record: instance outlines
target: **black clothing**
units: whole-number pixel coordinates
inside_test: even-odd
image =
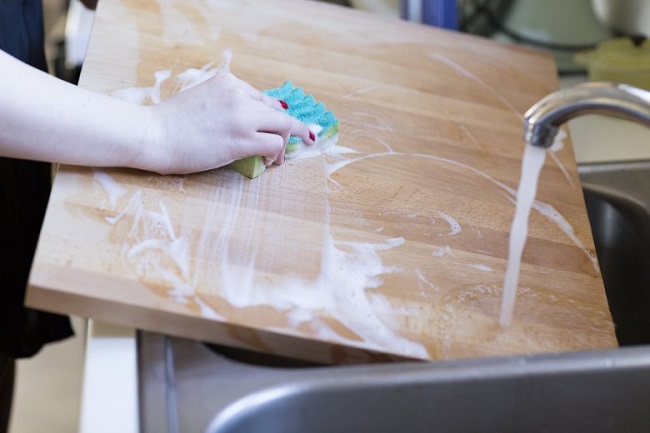
[[[15,360],[0,353],[0,433],[8,432],[10,416],[13,390],[14,386],[15,366]]]
[[[50,191],[51,164],[5,158],[0,158],[0,352],[12,358],[28,357],[38,352],[43,345],[73,335],[69,319],[63,316],[36,311],[23,306],[26,285]],[[47,70],[44,52],[44,35],[42,19],[42,0],[0,0],[0,48],[20,60],[42,70]]]
[[[46,70],[46,63],[44,51],[44,32],[42,20],[42,0],[1,0],[0,5],[0,48],[9,54],[29,64],[42,70]]]
[[[35,355],[45,343],[60,340],[73,334],[68,317],[27,309],[23,304],[26,285],[49,195],[51,179],[51,165],[46,163],[20,160],[0,157],[0,433],[8,431],[12,401],[15,371],[15,359]],[[42,0],[0,0],[0,49],[22,61],[46,72],[47,66],[44,51],[44,36],[42,10]]]

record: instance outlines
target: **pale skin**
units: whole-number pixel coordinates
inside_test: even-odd
[[[314,142],[307,126],[284,112],[281,102],[264,94],[228,72],[222,72],[200,84],[156,105],[140,106],[74,86],[24,64],[0,50],[0,156],[76,165],[137,168],[164,174],[182,174],[204,171],[224,166],[238,159],[255,155],[263,156],[267,164],[283,164],[284,151],[289,135],[299,136],[308,146]]]

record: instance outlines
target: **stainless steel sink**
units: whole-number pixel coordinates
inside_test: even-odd
[[[385,365],[334,367],[319,366],[147,333],[139,334],[140,398],[141,427],[143,432],[273,433],[312,432],[446,432],[453,431],[548,432],[628,432],[650,431],[650,212],[650,163],[581,167],[585,196],[602,271],[621,349],[429,363],[400,363]]]
[[[615,190],[586,184],[584,190],[588,212],[611,313],[616,325],[616,335],[620,345],[650,344],[650,212],[642,203],[629,196],[621,194]]]

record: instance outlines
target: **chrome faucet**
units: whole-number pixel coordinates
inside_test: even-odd
[[[561,124],[573,118],[588,114],[604,114],[631,120],[650,127],[650,92],[629,85],[612,83],[594,82],[579,85],[552,93],[543,98],[529,109],[525,115],[525,138],[526,142],[536,146],[548,148],[552,145]]]

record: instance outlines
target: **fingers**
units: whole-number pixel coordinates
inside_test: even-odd
[[[283,112],[289,108],[286,102],[274,98],[267,95],[262,92],[258,92],[260,102],[265,104],[276,110]]]
[[[239,79],[231,73],[232,76],[241,87],[253,100],[258,101],[269,107],[281,113],[286,119],[281,119],[277,116],[270,115],[262,124],[259,131],[264,132],[270,132],[285,136],[285,143],[289,135],[299,136],[306,145],[310,145],[314,143],[316,138],[315,134],[302,122],[284,113],[288,108],[287,103],[269,96],[255,88],[247,82]]]
[[[296,136],[302,139],[305,145],[309,146],[315,143],[316,136],[314,132],[310,130],[306,124],[292,117],[285,113],[279,112],[270,112],[261,119],[258,131],[277,134],[284,137],[286,142],[290,136]]]
[[[263,156],[265,165],[268,166],[275,164],[280,165],[285,162],[285,157],[286,141],[281,135],[270,133],[259,133],[257,137],[257,146],[259,146],[258,150],[255,154]]]
[[[274,151],[271,153],[258,153],[265,156],[265,161],[267,165],[284,163],[285,157],[285,148],[290,136],[295,136],[300,138],[306,146],[310,146],[314,144],[316,139],[316,134],[309,129],[308,125],[284,112],[284,106],[282,101],[263,95],[268,99],[272,100],[273,104],[265,104],[271,107],[278,104],[281,106],[281,111],[274,109],[264,110],[259,113],[257,131],[262,135],[268,136],[269,135],[274,136],[273,141],[280,139],[282,143],[282,150],[281,155]],[[269,137],[265,137],[265,141],[269,141]]]
[[[252,99],[261,102],[270,107],[276,110],[284,111],[289,107],[285,102],[269,96],[255,88],[247,82],[240,80],[241,84],[243,88],[249,95]]]
[[[313,145],[315,136],[308,128],[305,124],[283,113],[274,112],[265,117],[265,122],[263,127],[259,130],[255,140],[254,148],[250,149],[255,154],[263,156],[266,166],[275,164],[282,165],[285,161],[285,157],[286,145],[290,136],[296,136],[301,137],[306,145]]]
[[[244,136],[248,135],[250,139],[246,147],[245,153],[263,156],[267,165],[284,163],[285,147],[290,136],[297,136],[308,146],[314,144],[317,135],[310,130],[306,124],[286,113],[288,106],[285,102],[269,96],[258,90],[248,83],[238,78],[233,74],[229,72],[220,75],[220,84],[229,88],[232,94],[238,94],[249,101],[238,107],[237,111],[248,114],[239,118],[237,130]],[[247,129],[253,132],[252,136],[243,133]]]
[[[270,166],[274,164],[278,165],[282,165],[285,161],[285,154],[284,149],[281,153],[275,156],[263,157],[265,166]]]

